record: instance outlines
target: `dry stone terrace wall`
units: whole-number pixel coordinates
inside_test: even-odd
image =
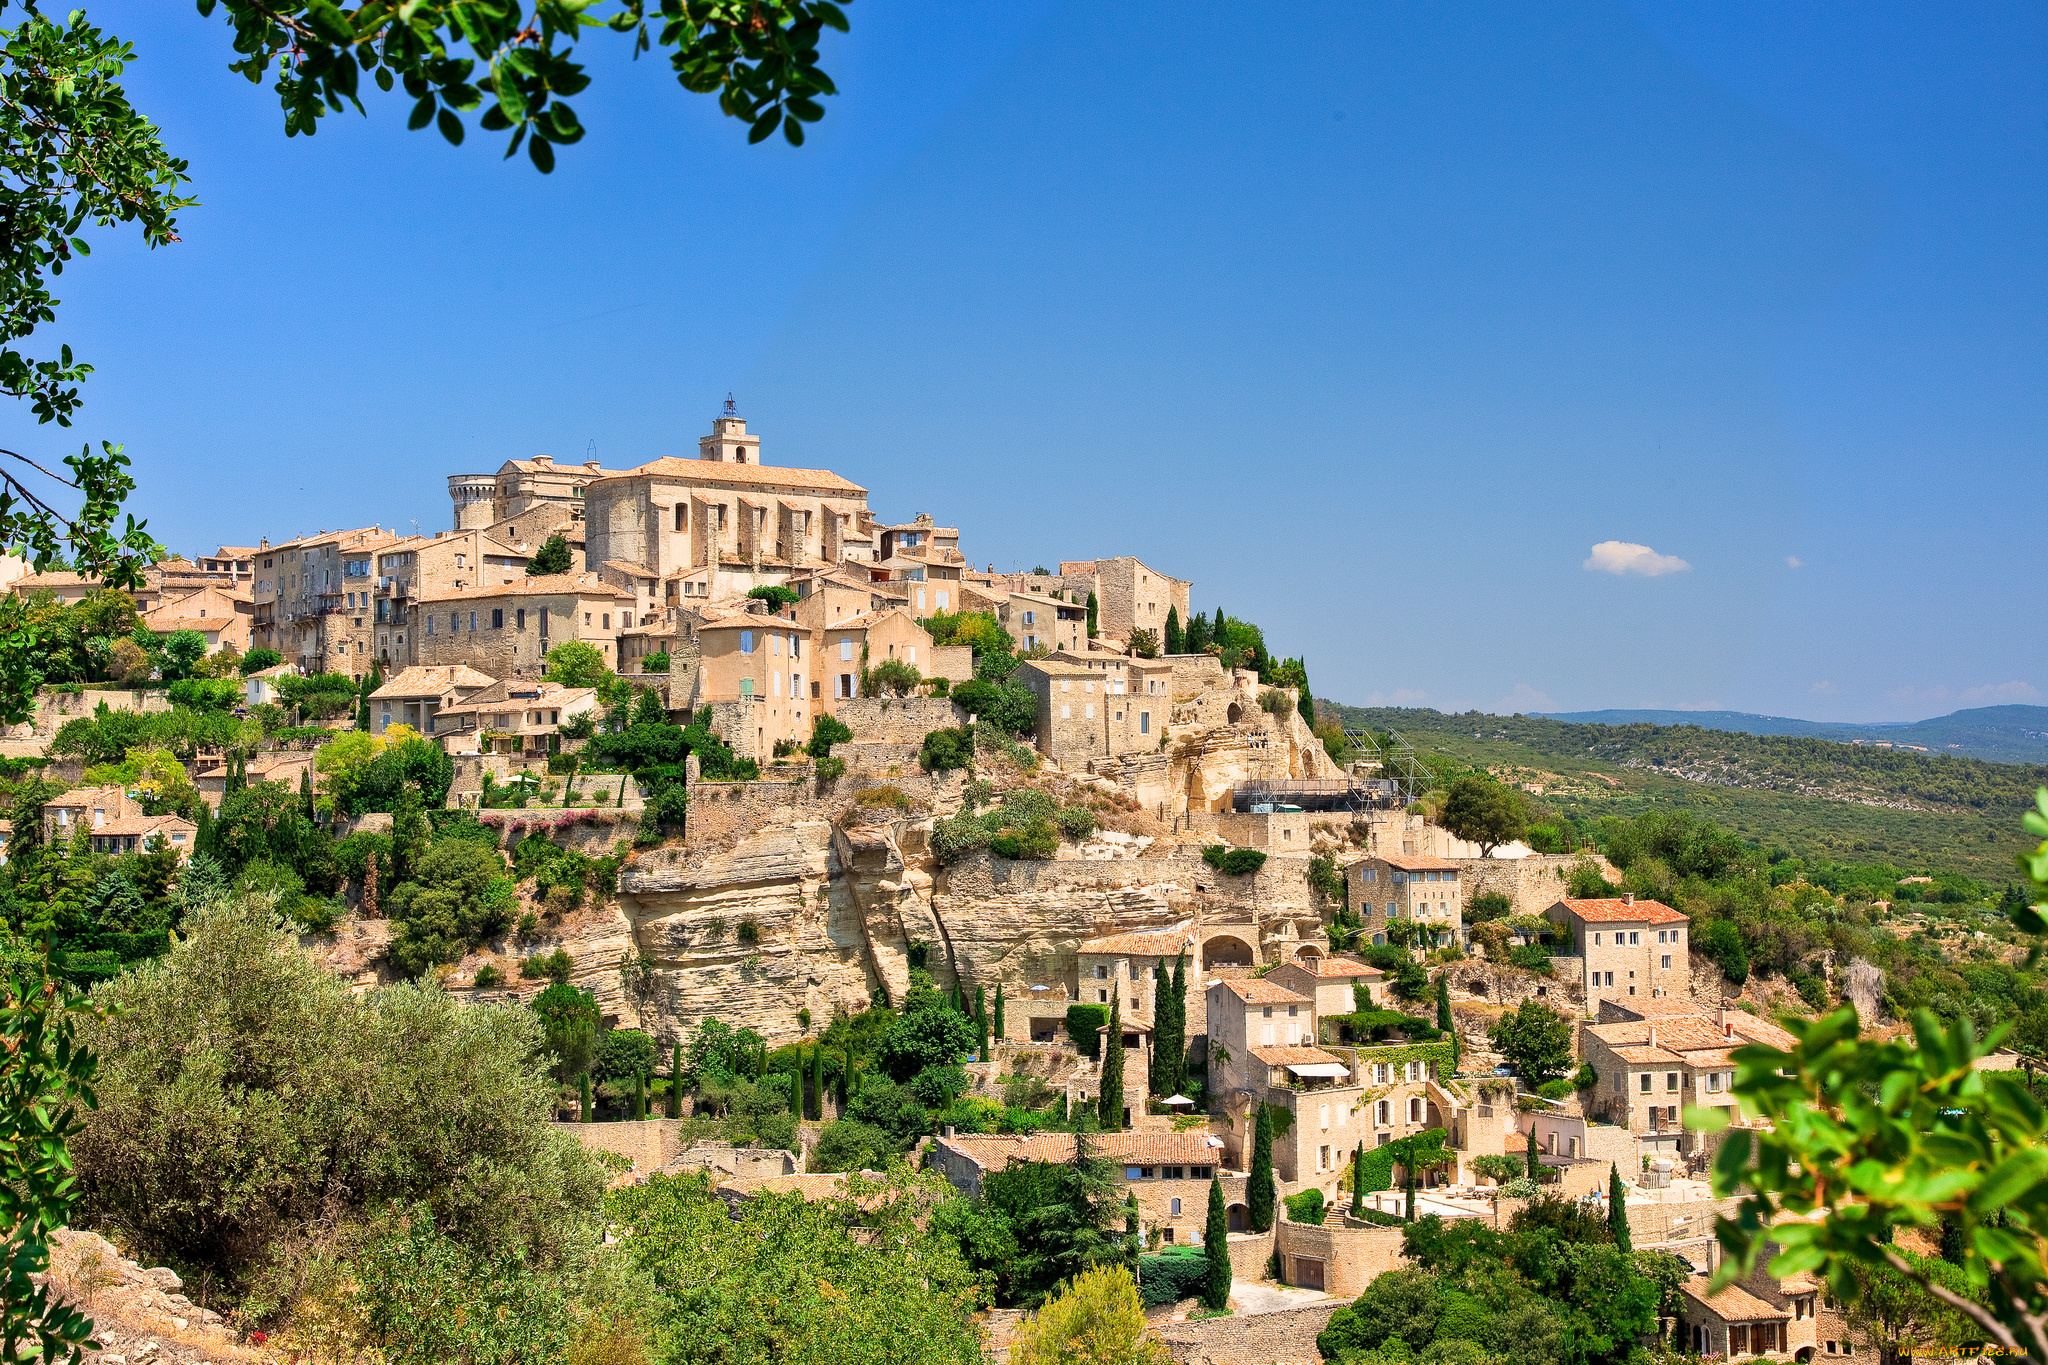
[[[848,727],[858,742],[921,745],[925,735],[932,730],[965,726],[968,713],[948,698],[909,697],[905,698],[854,698],[837,701],[835,709],[838,719]]]

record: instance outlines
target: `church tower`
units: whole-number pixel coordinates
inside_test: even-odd
[[[747,434],[745,422],[737,413],[734,399],[729,393],[722,411],[714,420],[712,433],[700,438],[700,458],[710,461],[754,465],[760,464],[760,437]]]

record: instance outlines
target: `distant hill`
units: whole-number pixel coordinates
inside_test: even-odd
[[[2048,763],[2048,706],[2007,705],[1966,710],[1923,721],[1862,724],[1814,721],[1727,711],[1614,710],[1573,713],[1539,713],[1546,718],[1576,724],[1686,726],[1759,735],[1781,735],[1824,739],[1846,743],[1883,744],[1958,754],[1994,762]]]

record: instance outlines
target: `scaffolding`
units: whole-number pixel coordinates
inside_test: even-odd
[[[1434,782],[1434,774],[1418,760],[1414,745],[1399,732],[1388,731],[1386,742],[1382,744],[1379,734],[1369,730],[1357,730],[1346,728],[1345,738],[1353,750],[1370,756],[1378,765],[1378,778],[1360,780],[1360,785],[1380,796],[1385,804],[1405,809],[1429,790]]]

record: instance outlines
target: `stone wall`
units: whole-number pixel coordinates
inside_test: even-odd
[[[585,1147],[630,1158],[636,1175],[666,1167],[683,1153],[685,1147],[681,1136],[682,1120],[648,1119],[585,1123],[555,1123],[554,1127],[578,1139]]]
[[[1362,1293],[1374,1278],[1402,1263],[1403,1228],[1380,1226],[1330,1215],[1330,1221],[1320,1225],[1296,1223],[1287,1218],[1284,1204],[1276,1228],[1283,1280],[1290,1284],[1313,1284],[1313,1276],[1303,1276],[1297,1262],[1304,1259],[1322,1262],[1322,1289],[1338,1298],[1351,1299]]]
[[[837,718],[852,731],[856,742],[908,744],[914,754],[928,732],[936,729],[961,727],[967,723],[967,712],[948,698],[909,697],[905,698],[854,698],[838,701],[834,707]]]
[[[1176,699],[1189,699],[1201,692],[1227,685],[1228,679],[1217,656],[1204,653],[1199,654],[1165,655],[1160,656],[1173,667],[1173,694]]]
[[[1345,1305],[1335,1300],[1252,1316],[1232,1316],[1169,1324],[1158,1331],[1175,1365],[1249,1365],[1253,1362],[1320,1362],[1315,1341],[1336,1311]]]
[[[1227,1234],[1226,1240],[1234,1280],[1257,1281],[1265,1278],[1267,1267],[1274,1250],[1276,1233],[1270,1230],[1263,1233],[1248,1232]]]
[[[1459,857],[1465,903],[1469,905],[1475,896],[1491,893],[1506,895],[1512,901],[1511,915],[1537,915],[1565,896],[1571,868],[1589,856],[1607,877],[1618,881],[1621,874],[1601,855],[1536,855],[1516,859]]]
[[[1213,827],[1221,840],[1234,846],[1279,853],[1309,854],[1312,823],[1317,817],[1309,813],[1243,813],[1219,812],[1212,815]],[[1328,816],[1321,822],[1330,823]]]

